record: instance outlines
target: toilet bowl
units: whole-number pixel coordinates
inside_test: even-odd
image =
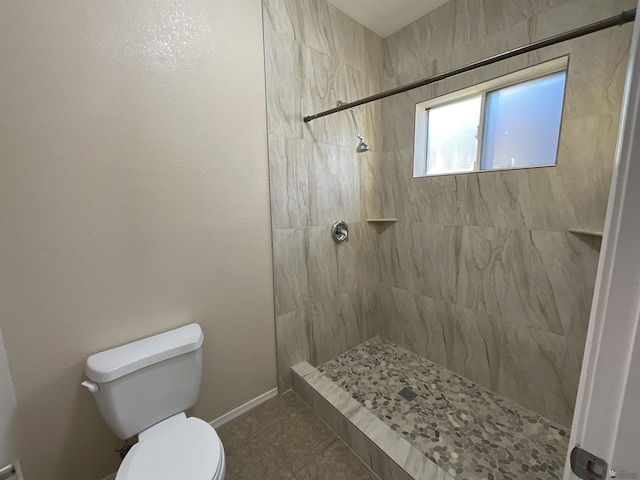
[[[188,418],[183,414],[179,414],[180,418],[172,417],[140,434],[140,439],[127,454],[116,475],[116,480],[220,480],[224,480],[225,468],[224,448],[214,429],[207,423],[195,417]]]
[[[201,385],[203,332],[198,324],[192,324],[93,355],[87,359],[85,371],[90,380],[82,383],[94,396],[101,414],[114,433],[123,440],[138,435],[138,442],[129,450],[116,474],[116,480],[224,480],[225,470],[224,448],[215,430],[206,422],[195,417],[187,417],[185,411],[195,405]]]

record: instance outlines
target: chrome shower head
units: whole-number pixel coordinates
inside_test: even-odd
[[[361,137],[360,136],[360,141],[358,145],[357,144],[356,152],[359,153],[363,153],[369,151],[370,149],[369,145],[365,143],[363,138]]]
[[[366,143],[364,138],[361,134],[355,117],[354,108],[349,108],[354,125],[356,129],[356,133],[359,140],[359,142],[356,148],[356,153],[362,153],[366,152],[370,150],[370,146]],[[337,106],[341,106],[345,103],[341,101],[337,101]]]

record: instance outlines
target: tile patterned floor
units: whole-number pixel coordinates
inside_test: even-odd
[[[317,368],[365,407],[405,438],[451,476],[459,480],[476,479],[507,480],[523,479],[556,480],[561,479],[569,437],[569,431],[470,381],[446,369],[380,338],[375,337]],[[411,399],[403,398],[399,393],[404,389],[417,396]]]
[[[255,408],[217,429],[225,448],[227,467],[225,480],[379,480],[332,431],[319,417],[315,415],[295,393],[289,391]]]

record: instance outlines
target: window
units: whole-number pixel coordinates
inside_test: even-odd
[[[416,108],[416,132],[414,154],[414,176],[426,176],[556,165],[557,154],[566,80],[567,57],[564,57],[432,100],[418,104]]]

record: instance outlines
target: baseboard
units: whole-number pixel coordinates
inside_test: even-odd
[[[213,428],[217,428],[245,413],[255,407],[278,395],[278,391],[276,387],[238,407],[210,422]]]

